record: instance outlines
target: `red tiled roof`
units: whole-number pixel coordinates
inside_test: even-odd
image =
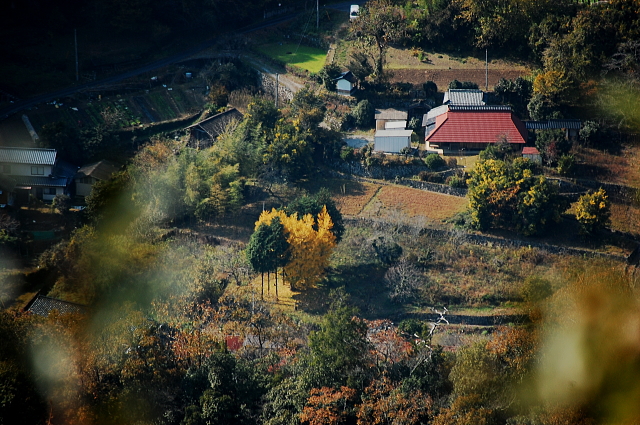
[[[444,114],[437,116],[435,128],[425,139],[432,143],[496,143],[501,136],[506,136],[509,143],[525,143],[527,136],[527,131],[522,121],[510,112],[492,111],[481,112],[463,111],[450,111]]]
[[[524,156],[525,154],[532,155],[538,155],[541,153],[534,147],[524,147],[522,153]]]

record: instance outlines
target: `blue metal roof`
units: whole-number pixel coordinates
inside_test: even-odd
[[[556,119],[558,120],[536,121],[525,121],[525,125],[527,129],[533,130],[554,129],[574,129],[579,130],[581,127],[581,120],[577,119]]]
[[[28,164],[37,165],[55,165],[57,153],[55,149],[24,148],[6,147],[0,147],[0,163]]]
[[[48,177],[26,176],[10,176],[16,182],[16,186],[27,186],[50,187],[64,187],[68,186],[70,179],[65,177]]]

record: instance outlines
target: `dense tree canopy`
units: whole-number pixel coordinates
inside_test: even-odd
[[[533,171],[536,165],[526,159],[519,158],[510,163],[505,161],[490,159],[479,162],[468,180],[470,204],[473,225],[480,229],[486,229],[492,227],[499,227],[513,229],[526,235],[540,234],[552,221],[559,221],[560,215],[567,207],[558,195],[558,187],[541,176],[534,176]]]

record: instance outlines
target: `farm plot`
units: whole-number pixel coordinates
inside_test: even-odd
[[[305,189],[313,193],[318,191],[321,187],[329,190],[335,201],[338,208],[343,215],[349,216],[358,215],[371,200],[375,195],[381,186],[377,184],[341,179],[315,179],[303,185]]]
[[[324,65],[326,56],[326,51],[316,48],[294,44],[281,43],[272,43],[258,46],[256,48],[259,52],[288,65],[293,65],[317,74]]]
[[[379,202],[377,214],[383,216],[384,210],[395,211],[399,210],[412,217],[421,216],[436,220],[443,220],[451,217],[457,213],[463,211],[469,201],[467,199],[453,196],[393,185],[382,187],[375,199]],[[377,206],[372,205],[373,209]]]
[[[351,181],[338,181],[342,184],[338,188],[333,188],[332,192],[336,200],[336,204],[343,215],[358,215],[370,201],[380,188],[382,186],[369,183],[362,183]]]

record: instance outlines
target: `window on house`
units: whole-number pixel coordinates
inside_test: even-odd
[[[43,188],[43,194],[46,195],[56,195],[57,193],[57,189],[55,188]]]
[[[44,167],[36,166],[32,166],[31,169],[31,174],[34,175],[44,175]]]

